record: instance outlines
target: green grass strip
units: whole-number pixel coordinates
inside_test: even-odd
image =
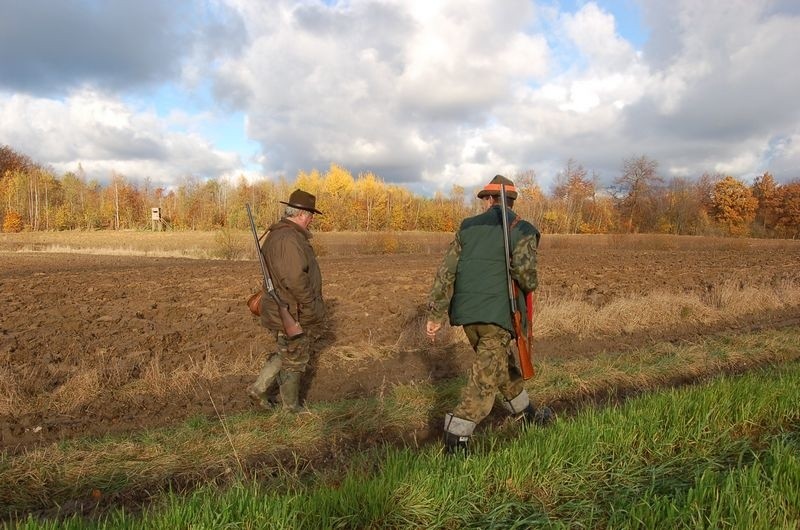
[[[722,376],[703,385],[656,392],[615,406],[589,408],[550,427],[519,432],[516,438],[500,437],[490,430],[477,437],[476,451],[468,459],[446,458],[433,446],[421,451],[383,447],[355,455],[347,472],[316,475],[313,480],[292,483],[242,482],[224,490],[206,486],[187,496],[168,494],[144,514],[133,517],[119,510],[92,523],[76,518],[57,523],[27,521],[22,528],[528,528],[796,528],[800,522],[800,418],[797,405],[800,392],[800,364],[757,370],[743,376]]]
[[[362,439],[392,440],[426,426],[428,415],[442,415],[457,399],[457,386],[408,385],[399,387],[383,398],[320,405],[306,416],[244,414],[226,419],[226,430],[218,422],[194,418],[178,429],[148,431],[133,437],[71,442],[0,458],[0,503],[9,515],[89,499],[94,489],[106,496],[146,490],[157,493],[163,484],[210,483],[189,496],[173,495],[159,511],[146,515],[147,524],[170,526],[162,518],[203,521],[199,527],[261,527],[251,521],[269,520],[288,527],[448,527],[546,523],[550,525],[604,526],[619,521],[648,528],[650,512],[693,527],[730,516],[733,505],[689,515],[711,483],[739,489],[753,470],[774,497],[764,517],[797,517],[797,504],[775,506],[787,492],[770,485],[786,483],[786,470],[775,463],[797,446],[797,367],[716,381],[704,388],[671,391],[601,409],[589,408],[547,430],[519,436],[513,423],[496,430],[481,429],[476,437],[477,455],[464,462],[442,459],[438,445],[421,449],[352,449]],[[800,330],[788,329],[711,340],[700,344],[662,345],[630,355],[611,355],[543,365],[531,391],[545,402],[625,389],[642,390],[680,378],[797,359]],[[347,451],[330,470],[315,474],[309,456]],[[120,511],[103,520],[105,525],[126,527],[131,517]],[[254,458],[261,459],[257,467],[247,465]],[[217,484],[240,484],[220,489]],[[739,510],[750,513],[746,503]]]

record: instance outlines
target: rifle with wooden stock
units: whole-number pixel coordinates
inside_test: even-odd
[[[246,208],[251,228],[255,241],[256,249],[261,267],[264,280],[264,289],[269,296],[274,300],[278,308],[279,316],[285,333],[288,338],[296,338],[303,334],[303,329],[289,311],[289,305],[280,298],[273,285],[266,262],[259,243],[259,239],[255,224],[252,215],[249,203],[247,203]],[[262,290],[253,297],[259,297],[258,301],[252,298],[248,303],[251,307],[251,311],[255,312],[252,307],[251,301],[256,305],[260,303],[260,297]]]
[[[522,325],[522,314],[518,306],[517,299],[518,286],[511,276],[511,266],[510,233],[507,214],[505,184],[500,183],[500,197],[504,247],[505,252],[506,272],[514,339],[516,341],[520,371],[524,380],[530,379],[535,374],[531,359],[530,335],[523,332]],[[528,329],[530,330],[532,322],[532,306],[533,302],[532,295],[527,296],[527,305]]]

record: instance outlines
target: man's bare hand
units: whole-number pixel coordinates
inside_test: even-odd
[[[434,343],[436,334],[442,326],[442,323],[428,320],[426,324],[426,333],[429,339]]]

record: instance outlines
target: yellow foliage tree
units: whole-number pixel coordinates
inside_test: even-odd
[[[327,231],[337,231],[353,229],[355,222],[355,207],[354,194],[355,182],[350,172],[338,165],[332,164],[323,178],[320,192],[317,196],[317,208],[324,213],[315,223],[320,230]]]
[[[411,230],[416,227],[412,225],[414,212],[418,212],[418,201],[404,188],[397,186],[390,186],[387,199],[387,216],[388,230],[393,231]]]
[[[386,226],[386,212],[388,197],[386,188],[381,180],[371,172],[364,174],[360,174],[358,179],[355,183],[355,191],[358,201],[358,229],[368,231],[383,230]]]
[[[295,188],[300,189],[319,197],[323,187],[323,179],[318,170],[314,169],[310,173],[300,172],[299,173],[295,181]]]

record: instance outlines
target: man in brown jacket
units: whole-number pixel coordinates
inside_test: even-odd
[[[322,214],[315,207],[315,196],[298,189],[291,193],[288,201],[279,201],[286,205],[283,218],[270,227],[261,249],[266,261],[274,287],[281,300],[289,305],[289,311],[303,328],[303,335],[290,339],[285,333],[279,314],[277,305],[271,297],[263,295],[260,308],[261,325],[275,333],[278,351],[270,356],[255,381],[248,389],[252,399],[265,407],[272,407],[268,397],[268,392],[273,383],[277,381],[284,410],[299,413],[302,409],[299,398],[300,379],[308,364],[312,342],[318,336],[325,314],[325,306],[322,294],[322,281],[320,269],[310,241],[311,237],[308,227],[316,214]]]

